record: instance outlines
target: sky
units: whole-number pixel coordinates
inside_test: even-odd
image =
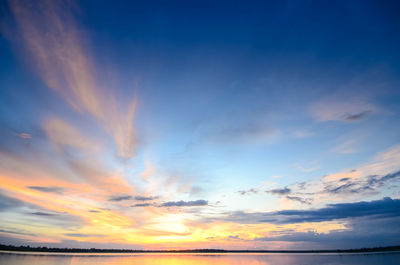
[[[221,248],[228,249],[330,249],[400,245],[400,34],[399,1],[199,1],[49,1],[0,0],[0,243],[38,246],[155,249]]]

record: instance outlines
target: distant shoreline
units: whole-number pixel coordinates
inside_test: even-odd
[[[0,253],[15,252],[24,252],[67,253],[81,253],[85,254],[96,253],[112,254],[147,253],[215,253],[227,254],[232,253],[280,253],[284,254],[295,253],[363,253],[390,252],[395,252],[400,251],[400,245],[398,246],[377,247],[371,248],[348,249],[328,250],[235,250],[213,249],[200,249],[178,250],[143,250],[121,249],[100,249],[92,248],[88,249],[76,248],[57,248],[41,247],[19,246],[6,245],[0,244]]]

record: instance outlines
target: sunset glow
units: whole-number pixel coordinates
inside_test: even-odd
[[[332,249],[400,245],[400,44],[398,3],[373,1],[344,2],[340,1],[269,1],[250,4],[213,1],[181,1],[177,3],[145,1],[35,1],[12,0],[1,1],[0,124],[0,244],[94,248],[170,249],[220,248],[227,249]],[[170,259],[164,264],[176,264]]]

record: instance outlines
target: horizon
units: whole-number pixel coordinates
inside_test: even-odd
[[[62,248],[42,246],[32,247],[28,245],[20,245],[20,246],[0,244],[0,251],[26,251],[39,252],[52,251],[50,252],[58,251],[62,251],[69,250],[64,253],[74,253],[70,250],[79,251],[75,253],[84,253],[90,252],[99,253],[114,253],[137,252],[189,252],[187,253],[194,252],[192,253],[201,252],[227,252],[225,253],[245,252],[295,252],[293,253],[300,252],[360,252],[365,251],[369,252],[390,251],[400,251],[400,245],[385,246],[381,246],[365,248],[343,249],[306,249],[292,250],[288,249],[284,250],[264,249],[239,249],[235,250],[229,249],[207,249],[209,248],[203,249],[204,248],[196,249],[163,249],[165,250],[157,249],[123,249],[111,248],[107,249],[93,248]]]
[[[269,1],[265,2],[161,1],[50,1],[0,0],[0,215],[0,244],[56,247],[60,248],[133,249],[226,249],[233,250],[271,249],[275,251],[307,249],[356,249],[400,245],[400,54],[399,1]]]

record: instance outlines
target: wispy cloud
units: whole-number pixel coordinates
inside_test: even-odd
[[[285,197],[286,199],[296,201],[300,203],[305,204],[311,205],[313,200],[310,198],[304,198],[297,196],[289,196],[289,195]]]
[[[300,139],[308,138],[315,135],[314,134],[314,133],[310,131],[306,130],[296,130],[292,133],[293,137]]]
[[[112,196],[107,200],[111,201],[116,202],[127,200],[131,200],[133,197],[129,195],[122,195],[120,196]]]
[[[59,215],[55,213],[39,212],[33,212],[30,214],[34,215],[48,217],[58,216]]]
[[[149,201],[158,199],[158,197],[156,196],[135,196],[134,199],[138,201]]]
[[[31,57],[34,61],[39,74],[47,86],[58,92],[77,112],[82,113],[86,112],[96,119],[106,132],[112,135],[118,148],[118,155],[125,158],[134,157],[137,144],[136,134],[133,126],[136,104],[135,99],[130,103],[126,110],[122,111],[120,105],[112,94],[106,93],[106,89],[101,87],[101,83],[96,79],[94,62],[90,57],[90,50],[84,45],[82,33],[73,17],[74,8],[69,1],[36,1],[34,6],[30,1],[16,0],[9,3]],[[67,137],[64,141],[69,141]]]
[[[367,110],[365,111],[361,111],[363,112],[353,114],[349,114],[344,117],[344,120],[349,121],[357,121],[367,117],[367,116],[371,114],[372,111],[371,110]]]
[[[241,190],[237,192],[241,195],[244,195],[257,194],[258,192],[259,191],[253,188],[252,188],[248,190]]]
[[[64,146],[77,148],[81,150],[88,151],[99,151],[99,144],[92,140],[86,137],[76,128],[64,121],[58,118],[54,118],[45,122],[44,127],[45,131],[53,144],[60,148]]]
[[[60,194],[64,193],[65,189],[61,187],[49,186],[28,186],[29,189],[36,190],[41,192],[52,193]]]
[[[310,110],[312,114],[316,120],[321,122],[330,121],[340,121],[353,122],[358,121],[367,117],[377,111],[377,107],[372,104],[366,100],[361,98],[350,98],[345,99],[341,98],[328,98],[319,101],[310,106]]]
[[[28,139],[32,138],[32,135],[28,133],[18,133],[17,136],[23,139]]]
[[[400,146],[396,145],[380,153],[369,162],[358,166],[357,170],[353,169],[344,170],[340,172],[325,175],[317,179],[293,184],[285,187],[267,191],[269,193],[283,197],[286,195],[286,199],[305,204],[317,204],[333,200],[340,201],[345,201],[351,199],[358,199],[364,196],[375,196],[379,194],[385,195],[396,196],[394,187],[400,180],[399,166],[400,160]]]
[[[361,136],[357,138],[348,139],[335,146],[332,150],[333,152],[341,154],[350,154],[359,152],[360,150],[361,142],[362,138]]]
[[[132,205],[132,207],[145,207],[156,206],[152,203],[139,203]]]
[[[305,166],[299,163],[295,163],[294,166],[297,169],[303,172],[311,172],[315,171],[319,169],[319,167],[316,162],[314,162],[307,166]]]
[[[105,235],[97,234],[90,234],[74,233],[65,233],[64,235],[71,237],[76,237],[80,238],[79,237],[83,238],[90,237],[102,237]]]

